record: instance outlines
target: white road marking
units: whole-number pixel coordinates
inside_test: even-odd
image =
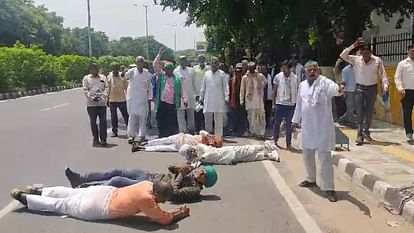
[[[322,231],[319,227],[315,221],[308,213],[304,207],[300,202],[296,196],[286,183],[284,179],[278,171],[270,161],[262,161],[263,164],[270,177],[275,185],[277,189],[284,198],[287,203],[298,221],[304,229],[306,233],[322,233]]]
[[[62,104],[54,106],[40,110],[42,112],[48,111],[51,110],[62,107],[69,105],[69,103],[66,103]]]
[[[18,201],[14,200],[10,202],[10,203],[0,210],[0,219],[2,218],[9,213],[15,209],[16,209],[17,205],[18,207],[20,203]]]

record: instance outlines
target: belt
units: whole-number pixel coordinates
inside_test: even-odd
[[[377,87],[378,84],[368,85],[355,84],[358,86],[356,87],[358,87],[366,89],[369,88]]]

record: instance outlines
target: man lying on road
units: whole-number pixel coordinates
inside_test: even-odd
[[[173,188],[170,183],[161,181],[149,182],[151,181],[143,181],[143,182],[123,188],[117,188],[109,186],[93,186],[86,188],[76,189],[64,187],[35,188],[29,187],[25,190],[14,189],[11,194],[12,197],[20,202],[29,209],[35,211],[48,212],[71,216],[74,218],[86,220],[98,220],[117,219],[132,216],[142,212],[147,217],[148,221],[157,223],[167,225],[189,216],[189,209],[184,205],[172,212],[163,211],[157,203],[163,203],[170,198],[173,193]]]
[[[73,188],[78,187],[86,187],[94,185],[104,185],[116,187],[123,187],[135,184],[145,180],[154,181],[162,181],[170,183],[173,188],[173,192],[169,200],[176,202],[192,202],[200,199],[200,193],[203,187],[210,187],[214,186],[218,178],[216,170],[210,166],[199,167],[199,168],[190,167],[168,166],[169,173],[165,174],[150,172],[138,169],[125,170],[115,169],[105,172],[97,172],[82,174],[74,172],[69,168],[66,167],[65,174]]]
[[[233,146],[225,146],[220,148],[216,148],[202,144],[198,144],[197,146],[183,145],[180,150],[179,153],[186,158],[188,162],[193,162],[197,161],[206,164],[221,164],[225,165],[234,164],[241,162],[248,162],[266,160],[271,160],[279,162],[280,160],[278,152],[276,151],[276,147],[271,141],[267,141],[262,145],[255,145]]]
[[[182,145],[187,144],[192,145],[196,145],[200,143],[216,147],[221,147],[223,143],[221,136],[211,135],[207,132],[202,130],[199,135],[194,135],[181,133],[167,137],[150,140],[146,146],[143,146],[136,143],[132,145],[132,152],[142,151],[153,152],[178,152]]]

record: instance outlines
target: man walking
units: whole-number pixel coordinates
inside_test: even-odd
[[[178,133],[177,110],[183,105],[184,107],[188,106],[187,97],[183,90],[183,86],[180,79],[174,72],[174,66],[171,62],[167,62],[163,65],[161,62],[161,59],[164,52],[164,48],[161,48],[153,63],[154,70],[157,75],[157,94],[155,106],[158,130],[159,130],[159,137],[167,137]],[[165,71],[161,70],[163,66]]]
[[[265,123],[265,116],[263,100],[264,92],[264,87],[267,81],[265,77],[261,74],[256,71],[256,65],[253,61],[248,64],[248,72],[243,76],[241,85],[240,96],[240,103],[245,105],[248,115],[248,119],[250,131],[250,135],[256,136],[260,138],[264,138],[266,121]]]
[[[219,63],[218,58],[212,56],[211,61],[211,70],[206,72],[202,83],[200,94],[202,101],[203,99],[204,106],[203,111],[204,109],[205,123],[206,129],[209,133],[213,133],[213,116],[214,118],[214,123],[215,127],[214,134],[221,136],[223,135],[223,124],[224,114],[226,111],[226,105],[229,101],[229,88],[228,81],[226,75],[223,71],[219,69]]]
[[[276,106],[275,107],[275,115],[274,136],[274,140],[276,145],[277,145],[280,133],[280,126],[283,118],[285,119],[286,125],[286,145],[288,150],[294,150],[291,144],[292,132],[292,128],[291,124],[293,116],[295,111],[295,107],[298,93],[298,89],[300,82],[296,75],[291,71],[291,64],[287,60],[282,63],[282,72],[276,75],[274,81],[274,94]]]
[[[382,81],[382,87],[384,93],[388,92],[389,85],[384,66],[382,60],[378,57],[373,55],[369,45],[364,45],[364,42],[362,38],[358,38],[354,44],[347,48],[341,53],[340,57],[349,63],[352,64],[355,72],[356,84],[356,95],[355,97],[357,113],[358,135],[356,142],[359,146],[363,144],[365,138],[369,141],[373,140],[370,135],[370,128],[374,112],[375,103],[377,96],[377,80],[379,76]],[[357,56],[353,55],[349,55],[351,51],[362,46],[361,53],[363,55]]]
[[[342,83],[345,87],[345,92],[346,110],[345,114],[339,118],[339,122],[344,123],[351,123],[351,126],[354,126],[355,122],[354,114],[355,110],[355,96],[356,86],[355,73],[352,65],[348,64],[342,71]]]
[[[408,50],[408,58],[407,58],[399,63],[395,75],[395,82],[399,93],[401,97],[401,101],[403,110],[404,126],[406,134],[407,140],[412,143],[413,139],[412,113],[414,105],[414,47],[409,45]]]
[[[91,74],[87,75],[83,78],[83,87],[87,102],[87,110],[90,120],[90,125],[93,137],[93,146],[107,146],[107,124],[106,113],[108,92],[108,88],[106,77],[103,75],[99,74],[99,66],[95,63],[90,64],[90,70]],[[99,130],[97,124],[97,119],[99,116]]]
[[[126,98],[126,93],[128,86],[128,81],[126,78],[122,78],[120,74],[120,68],[121,70],[120,64],[115,62],[116,63],[112,63],[112,67],[113,71],[109,74],[107,78],[109,89],[109,103],[111,115],[112,133],[111,137],[118,137],[118,118],[117,109],[119,109],[127,126],[129,117],[127,109]]]
[[[124,76],[129,80],[129,84],[127,94],[127,103],[129,116],[128,133],[129,137],[128,141],[130,144],[134,142],[137,133],[139,137],[139,141],[144,141],[146,137],[147,123],[147,118],[149,109],[148,100],[152,99],[152,95],[151,74],[148,70],[144,68],[145,64],[145,58],[139,55],[136,59],[136,63],[137,67],[129,70]]]
[[[244,106],[240,104],[240,91],[242,79],[242,71],[243,67],[242,63],[237,63],[234,72],[234,76],[229,82],[229,92],[230,116],[233,118],[232,123],[233,123],[232,128],[233,132],[238,136],[242,136],[246,131],[247,126],[246,121],[247,115],[246,110]]]
[[[315,152],[318,151],[321,172],[320,176],[321,180],[320,187],[322,191],[326,191],[329,201],[334,202],[337,200],[334,188],[334,180],[332,158],[331,151],[335,145],[335,129],[332,111],[332,97],[338,96],[342,93],[342,89],[330,79],[318,74],[319,67],[317,62],[313,61],[309,61],[305,65],[307,80],[300,83],[297,98],[297,102],[292,122],[296,128],[300,123],[302,127],[302,140],[303,155],[307,176],[306,180],[299,185],[302,187],[311,187],[316,186],[316,177]]]
[[[207,67],[205,62],[206,62],[205,56],[201,53],[198,57],[198,60],[199,64],[195,66],[194,67],[195,76],[194,79],[194,84],[196,92],[196,101],[198,102],[200,99],[200,92],[204,76],[207,70],[209,70],[209,67]],[[204,129],[204,116],[203,111],[197,111],[199,112],[195,112],[195,127],[197,132]]]
[[[175,75],[176,74],[181,78],[181,82],[183,86],[183,90],[186,95],[188,99],[188,106],[182,106],[178,109],[177,114],[178,121],[179,131],[184,133],[188,132],[193,133],[195,132],[195,108],[196,104],[195,102],[196,94],[201,90],[197,90],[194,82],[195,76],[194,70],[190,66],[189,68],[189,63],[186,56],[181,56],[179,60],[180,65],[174,70]]]

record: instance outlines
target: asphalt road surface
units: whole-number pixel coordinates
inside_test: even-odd
[[[28,184],[41,183],[47,185],[69,185],[64,175],[64,167],[68,166],[81,172],[114,168],[139,168],[152,171],[165,172],[168,164],[179,164],[185,161],[176,153],[153,154],[142,152],[132,154],[125,138],[108,139],[110,146],[106,148],[93,148],[84,97],[80,89],[66,91],[0,102],[0,233],[7,233],[45,233],[134,232],[224,232],[278,232],[282,233],[357,232],[414,232],[414,228],[399,217],[390,215],[371,197],[363,190],[354,186],[342,173],[335,176],[339,199],[338,203],[329,203],[320,191],[299,188],[297,184],[304,178],[304,169],[300,154],[294,154],[281,151],[282,163],[276,163],[267,161],[241,164],[234,166],[217,166],[219,174],[219,181],[215,187],[203,190],[204,200],[197,203],[189,204],[192,216],[170,226],[164,226],[149,224],[139,217],[110,222],[88,222],[47,214],[31,213],[10,198],[10,190],[15,187],[23,187]],[[259,143],[253,140],[243,139],[234,139],[238,144]],[[397,222],[400,226],[392,228],[386,222]],[[170,203],[161,207],[168,209],[175,208]],[[126,135],[124,128],[119,134]]]

